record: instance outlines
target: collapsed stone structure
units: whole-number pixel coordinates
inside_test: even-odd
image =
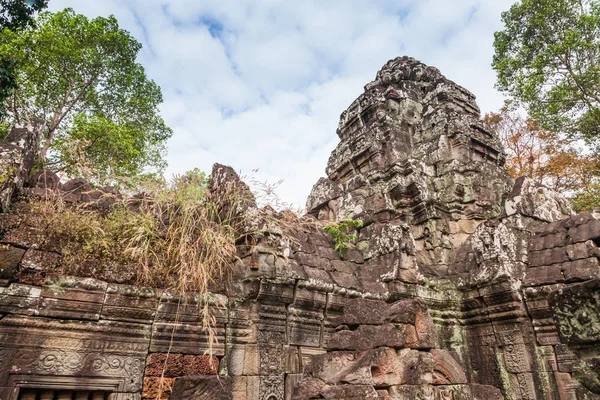
[[[514,182],[503,167],[504,155],[496,134],[485,130],[473,94],[443,77],[438,70],[406,57],[389,61],[341,117],[338,133],[341,140],[328,162],[327,175],[316,184],[307,202],[308,216],[290,229],[283,229],[261,217],[273,210],[258,210],[251,201],[240,211],[255,216],[253,246],[241,246],[231,279],[206,299],[179,295],[165,289],[139,287],[118,279],[58,276],[52,272],[60,262],[61,252],[36,239],[36,225],[4,213],[0,273],[0,399],[139,399],[144,398],[266,400],[313,399],[592,399],[600,397],[600,283],[599,279],[600,212],[573,215],[567,200],[524,177]],[[342,258],[321,226],[350,218],[363,220],[355,246]],[[210,302],[218,344],[212,343],[198,317],[205,301]],[[238,179],[230,168],[216,166],[212,178],[217,184]],[[51,188],[38,179],[34,195],[50,189],[65,194],[65,186],[52,180]],[[33,270],[44,279],[39,282],[24,281],[23,272]],[[87,187],[69,184],[79,189],[77,201],[89,197]]]

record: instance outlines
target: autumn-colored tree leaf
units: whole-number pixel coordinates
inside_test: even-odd
[[[507,154],[506,164],[509,174],[515,178],[522,176],[527,176],[551,189],[561,193],[571,199],[576,210],[580,211],[600,206],[600,172],[598,168],[600,160],[598,155],[586,151],[582,143],[571,140],[565,135],[543,129],[537,121],[530,118],[524,118],[516,112],[501,110],[499,113],[487,113],[483,120],[485,125],[491,130],[498,132]]]

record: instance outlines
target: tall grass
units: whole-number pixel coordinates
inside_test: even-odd
[[[244,211],[253,201],[251,193],[243,186],[225,183],[218,188],[218,194],[208,191],[208,180],[205,174],[197,171],[191,171],[168,182],[154,182],[145,185],[141,194],[115,204],[109,211],[104,213],[66,204],[60,197],[48,197],[34,205],[34,212],[40,220],[46,241],[58,243],[62,249],[65,257],[62,268],[64,273],[98,275],[102,270],[85,269],[86,261],[98,259],[109,265],[117,265],[134,272],[138,284],[171,288],[180,293],[204,293],[223,279],[236,258],[236,241],[249,234],[247,216]]]

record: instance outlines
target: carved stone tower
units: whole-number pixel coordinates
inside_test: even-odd
[[[472,233],[479,222],[498,216],[502,210],[502,196],[509,192],[513,183],[504,166],[504,154],[496,134],[485,129],[480,120],[480,113],[473,94],[443,76],[436,68],[427,66],[411,58],[401,57],[389,61],[377,74],[375,81],[368,83],[364,91],[341,116],[337,133],[341,141],[331,155],[326,170],[328,178],[323,178],[315,185],[307,202],[308,211],[319,218],[334,221],[357,217],[368,223],[375,221],[382,222],[397,219],[411,226],[415,241],[417,258],[421,272],[427,275],[444,276],[453,260],[453,251]]]

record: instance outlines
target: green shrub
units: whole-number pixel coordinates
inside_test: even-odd
[[[334,242],[334,249],[339,252],[341,258],[345,258],[345,253],[347,249],[354,247],[354,243],[357,237],[356,229],[363,227],[364,223],[360,220],[348,219],[339,223],[330,225],[324,227],[325,231]]]

